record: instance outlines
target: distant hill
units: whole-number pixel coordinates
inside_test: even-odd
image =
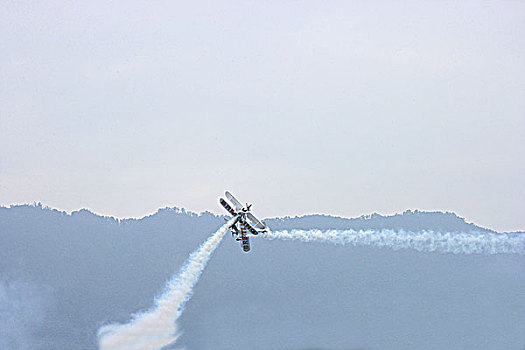
[[[328,215],[315,214],[302,216],[264,219],[272,230],[311,229],[352,229],[356,230],[377,229],[407,230],[411,231],[428,230],[448,232],[476,232],[497,233],[493,230],[478,226],[473,223],[467,223],[465,219],[452,212],[443,212],[437,211],[431,212],[407,210],[401,214],[383,215],[375,213],[354,218],[346,218]],[[49,220],[70,220],[75,217],[79,222],[85,222],[89,220],[96,221],[100,224],[133,225],[140,225],[144,223],[170,224],[175,220],[179,220],[185,216],[189,218],[203,217],[211,221],[220,221],[225,217],[206,212],[199,214],[187,211],[183,208],[169,207],[159,209],[156,213],[139,219],[120,219],[108,216],[97,215],[86,209],[71,212],[71,214],[44,206],[40,202],[32,205],[16,205],[8,207],[0,207],[0,218],[7,221],[18,220],[29,217],[33,219],[42,218]]]
[[[226,236],[204,273],[181,320],[184,335],[177,346],[189,349],[283,349],[466,349],[523,348],[525,318],[524,281],[515,277],[522,273],[523,255],[468,256],[322,244],[253,239],[252,252],[244,254],[234,240]],[[198,214],[175,208],[165,208],[140,219],[119,219],[97,215],[84,209],[70,214],[37,204],[0,207],[0,349],[95,349],[97,328],[108,322],[128,320],[131,314],[150,307],[168,279],[179,269],[189,254],[224,223],[224,217],[207,212]],[[266,219],[271,229],[373,229],[494,232],[465,221],[453,213],[408,211],[391,216],[372,215],[351,219],[321,215]]]
[[[360,230],[373,229],[378,230],[385,229],[415,231],[426,230],[449,232],[469,232],[473,231],[478,232],[497,233],[491,229],[483,228],[472,223],[467,223],[464,219],[451,212],[425,212],[408,210],[400,214],[385,216],[375,213],[355,218],[344,218],[325,215],[310,215],[298,217],[290,217],[269,219],[265,220],[272,230],[309,229],[349,229]]]

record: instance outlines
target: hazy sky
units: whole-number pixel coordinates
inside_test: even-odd
[[[190,210],[223,213],[216,199],[228,188],[243,201],[254,202],[255,213],[263,217],[323,213],[352,217],[372,212],[393,213],[409,209],[454,211],[470,221],[499,230],[525,230],[525,1],[384,2],[316,1],[175,2],[149,1],[5,1],[0,2],[1,71],[0,80],[0,205],[38,201],[67,211],[86,207],[103,214],[122,217],[143,216],[165,206],[180,206]]]

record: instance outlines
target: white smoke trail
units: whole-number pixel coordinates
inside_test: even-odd
[[[209,259],[233,221],[233,219],[223,226],[194,252],[190,255],[181,271],[169,281],[163,294],[155,300],[155,306],[146,312],[135,315],[128,324],[115,324],[104,326],[98,331],[99,346],[100,350],[136,350],[159,349],[176,341],[179,336],[175,322],[183,312],[185,304],[192,296],[194,286],[198,281]]]
[[[388,247],[395,250],[402,249],[413,249],[424,252],[431,252],[436,251],[445,253],[464,254],[491,254],[510,253],[525,254],[525,234],[495,234],[475,232],[446,232],[424,231],[413,232],[409,231],[384,230],[362,230],[358,231],[352,230],[303,230],[281,231],[262,233],[261,237],[269,239],[297,240],[305,242],[327,242],[335,244],[350,244],[356,246],[369,246]]]

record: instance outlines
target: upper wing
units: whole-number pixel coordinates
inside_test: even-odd
[[[248,212],[247,214],[247,218],[253,223],[256,228],[261,229],[265,229],[266,227],[266,225],[256,218],[252,213]]]
[[[224,199],[220,198],[220,202],[223,206],[231,215],[235,217],[237,214],[231,207]]]
[[[242,210],[243,206],[229,191],[226,191],[225,194],[227,198],[233,205],[236,211],[238,211]]]

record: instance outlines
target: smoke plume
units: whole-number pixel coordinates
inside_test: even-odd
[[[525,253],[525,234],[494,234],[475,232],[448,232],[420,231],[416,232],[387,230],[383,230],[362,230],[358,231],[352,230],[298,230],[269,232],[260,234],[263,238],[272,239],[295,240],[306,242],[324,242],[343,245],[348,244],[356,246],[370,246],[387,247],[395,250],[400,249],[413,249],[424,252],[436,252],[459,254],[476,254]]]
[[[134,350],[159,349],[176,341],[179,335],[175,321],[180,317],[184,310],[185,303],[191,298],[194,286],[198,281],[209,259],[233,221],[233,219],[223,226],[195,251],[190,256],[181,271],[169,281],[163,294],[155,300],[155,306],[146,312],[135,315],[128,324],[113,324],[102,327],[98,333],[100,350]]]

